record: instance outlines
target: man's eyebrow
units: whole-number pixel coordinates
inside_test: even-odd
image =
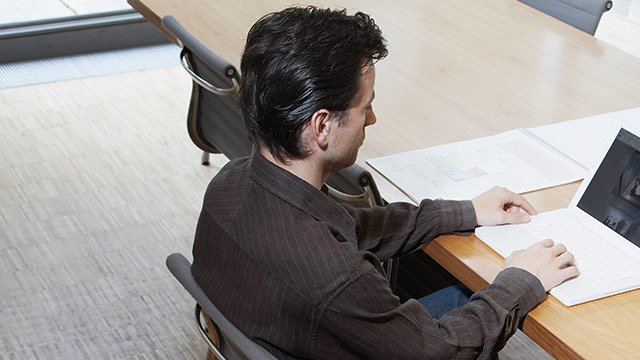
[[[372,91],[372,95],[370,99],[369,103],[372,103],[375,98],[375,91]]]

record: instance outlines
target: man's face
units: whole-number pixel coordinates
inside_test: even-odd
[[[335,132],[332,161],[334,171],[350,166],[356,161],[359,149],[363,143],[365,138],[365,127],[376,123],[376,117],[372,107],[372,102],[374,98],[375,72],[375,65],[368,65],[363,68],[361,75],[361,82],[359,91],[352,105],[346,112],[338,127]]]

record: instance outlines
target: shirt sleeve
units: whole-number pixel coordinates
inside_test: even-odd
[[[361,208],[347,208],[356,221],[356,232],[359,250],[370,251],[383,261],[389,258],[408,253],[438,236],[442,234],[473,229],[477,223],[474,209],[471,201],[429,200],[425,199],[417,207],[408,203],[393,203],[383,207]]]
[[[391,292],[385,279],[375,271],[366,272],[340,290],[328,305],[320,322],[315,348],[316,358],[336,358],[347,353],[357,358],[400,359],[487,359],[499,351],[514,332],[525,316],[546,294],[538,279],[526,271],[515,268],[509,268],[502,271],[494,282],[472,296],[469,303],[446,314],[437,321],[414,299],[401,304]]]

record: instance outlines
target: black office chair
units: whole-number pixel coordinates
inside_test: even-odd
[[[250,359],[263,360],[277,359],[271,353],[250,339],[228,320],[211,301],[195,281],[191,271],[191,263],[181,254],[175,253],[168,256],[166,260],[167,267],[174,276],[191,295],[196,300],[195,313],[196,325],[199,332],[216,358],[223,360]],[[208,316],[213,325],[213,329],[207,329],[202,322],[202,316]],[[208,334],[210,332],[215,333],[217,340],[211,339]],[[200,313],[203,309],[205,314]]]
[[[611,0],[519,0],[522,2],[549,15],[592,35],[595,33],[600,21],[602,14],[612,8],[613,4]]]

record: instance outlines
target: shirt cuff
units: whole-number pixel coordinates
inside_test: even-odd
[[[441,221],[441,234],[457,231],[462,231],[471,230],[475,228],[477,224],[476,214],[473,206],[470,200],[463,201],[441,200],[435,200],[436,204],[440,207]]]
[[[493,283],[494,284],[509,290],[514,296],[523,311],[527,313],[535,307],[539,302],[543,300],[546,295],[546,293],[540,281],[537,277],[525,270],[514,267],[509,267],[500,272]]]

